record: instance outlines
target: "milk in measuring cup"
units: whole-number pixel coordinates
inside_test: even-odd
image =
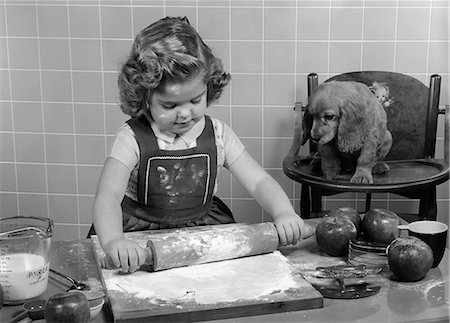
[[[40,295],[46,291],[48,280],[49,262],[46,263],[44,257],[35,254],[23,253],[15,253],[17,254],[0,255],[0,283],[3,287],[5,302],[11,302],[29,299]]]
[[[13,216],[15,217],[0,218],[0,284],[2,285],[4,293],[4,303],[9,304],[20,304],[31,298],[37,297],[45,292],[47,288],[50,262],[50,248],[53,224],[53,220],[49,218],[32,217],[24,216]]]

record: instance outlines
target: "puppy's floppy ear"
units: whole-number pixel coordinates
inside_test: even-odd
[[[372,108],[366,97],[367,93],[359,91],[357,87],[354,87],[345,94],[338,98],[339,102],[340,118],[337,134],[337,142],[339,150],[343,152],[347,152],[351,153],[360,149],[365,141],[369,133],[369,118],[373,118],[373,112],[370,111]]]
[[[313,123],[313,118],[309,110],[309,105],[307,105],[303,115],[302,122],[302,130],[301,145],[303,145],[310,139],[310,135]]]

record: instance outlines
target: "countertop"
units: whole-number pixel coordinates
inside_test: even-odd
[[[382,272],[380,283],[382,287],[378,294],[364,298],[347,300],[325,299],[323,308],[317,309],[258,316],[227,320],[219,320],[214,322],[337,322],[422,322],[449,322],[450,310],[449,257],[449,249],[446,248],[445,254],[439,266],[430,270],[424,279],[418,282],[407,283],[395,281],[393,275],[389,272]],[[333,265],[332,257],[323,254],[319,249],[314,237],[304,241],[298,246],[281,248],[280,250],[298,269],[310,268],[320,264],[312,262],[308,263],[308,259],[318,259],[310,254],[321,254],[325,265]],[[334,258],[337,263],[341,259],[343,263],[345,258]]]
[[[395,281],[389,272],[382,273],[380,281],[382,288],[378,294],[364,298],[348,300],[324,299],[324,308],[317,309],[219,320],[212,322],[386,322],[449,322],[450,301],[449,270],[449,249],[447,248],[444,256],[439,266],[429,271],[424,279],[418,282],[408,283],[403,283]],[[103,290],[101,278],[96,266],[89,239],[72,241],[52,242],[52,250],[51,267],[91,286],[91,290]],[[311,237],[294,246],[281,247],[280,251],[301,271],[305,269],[313,269],[317,266],[324,266],[344,263],[346,258],[330,257],[321,252],[316,242],[315,237]],[[51,273],[47,290],[41,297],[46,298],[58,292],[62,292],[70,286],[63,280]],[[5,305],[0,311],[0,322],[7,322],[21,311],[21,306],[15,306]],[[106,304],[102,312],[92,322],[112,322],[112,317]],[[310,219],[311,223],[315,225],[319,219]],[[37,323],[45,321],[38,319]]]

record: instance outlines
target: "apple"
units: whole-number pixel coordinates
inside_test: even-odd
[[[431,268],[433,263],[433,252],[430,246],[418,238],[411,236],[407,236],[405,237],[399,237],[392,242],[387,248],[388,262],[390,270],[400,281],[411,282],[421,280]]]
[[[398,228],[399,222],[397,214],[389,210],[383,209],[372,209],[365,213],[365,214],[361,224],[361,228],[364,240],[371,242],[376,242],[383,243],[388,245],[401,234]]]
[[[328,213],[328,216],[338,216],[346,218],[353,222],[359,234],[359,232],[361,227],[361,223],[362,221],[360,216],[358,212],[354,209],[350,207],[341,207],[333,209]]]
[[[68,293],[58,293],[51,296],[48,300],[44,309],[44,316],[47,323],[56,323],[71,322],[84,323],[89,321],[90,317],[90,309],[88,299],[82,292],[75,291]]]
[[[353,222],[345,218],[339,217],[329,217],[323,217],[316,227],[316,239],[317,243],[321,249],[331,256],[345,256],[348,252],[349,239],[356,239],[357,235],[357,230]]]

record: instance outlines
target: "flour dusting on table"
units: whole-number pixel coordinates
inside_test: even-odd
[[[224,302],[230,302],[268,296],[275,293],[282,293],[291,289],[299,287],[299,280],[295,278],[295,270],[277,250],[269,254],[193,266],[177,268],[151,273],[142,271],[136,272],[131,275],[121,275],[115,270],[102,270],[108,291],[126,292],[133,295],[133,298],[139,298],[156,303],[169,302],[207,304],[212,304]],[[305,287],[310,286],[307,282],[303,280]],[[269,271],[271,279],[266,279]]]

